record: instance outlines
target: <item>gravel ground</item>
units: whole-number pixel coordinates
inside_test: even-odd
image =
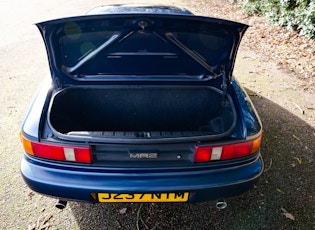
[[[23,2],[16,0],[2,0],[0,11],[0,55],[1,59],[0,66],[0,171],[0,229],[315,229],[315,191],[314,168],[315,136],[315,98],[310,86],[305,85],[306,81],[295,76],[291,70],[269,58],[272,54],[253,49],[253,43],[258,44],[264,41],[260,39],[251,40],[255,35],[255,30],[248,31],[240,50],[236,65],[235,74],[237,78],[247,89],[263,121],[265,132],[262,152],[265,163],[265,171],[255,188],[240,196],[227,199],[228,209],[217,211],[213,202],[207,202],[195,204],[116,204],[105,205],[101,204],[94,205],[72,202],[62,212],[53,207],[55,200],[35,193],[27,188],[20,176],[19,165],[22,152],[18,134],[22,120],[33,95],[48,70],[45,51],[39,34],[31,23],[57,17],[80,14],[97,5],[111,3],[110,1],[58,0],[43,2],[39,0],[32,0]],[[158,1],[162,3],[185,6],[197,14],[228,18],[243,15],[243,12],[227,1],[214,1],[200,0],[192,2],[191,1]],[[151,3],[155,1],[144,1]]]

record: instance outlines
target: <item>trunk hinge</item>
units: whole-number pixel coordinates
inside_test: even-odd
[[[61,90],[63,88],[61,83],[60,79],[56,78],[55,77],[53,83],[54,81],[54,88],[57,88],[55,89]]]

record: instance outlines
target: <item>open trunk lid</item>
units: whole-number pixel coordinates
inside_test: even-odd
[[[191,15],[146,14],[112,14],[90,15],[60,19],[38,23],[37,25],[45,42],[48,56],[51,75],[56,86],[61,88],[74,85],[109,84],[120,82],[159,82],[163,81],[174,82],[187,82],[192,84],[199,83],[209,85],[209,81],[216,79],[223,79],[224,85],[230,83],[237,50],[242,37],[248,25],[224,20]]]

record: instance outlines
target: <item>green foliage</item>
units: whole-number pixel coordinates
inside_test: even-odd
[[[285,26],[291,29],[297,30],[302,35],[306,36],[310,38],[315,39],[315,0],[238,0],[238,3],[250,14],[262,14],[266,16],[269,20],[282,26]]]

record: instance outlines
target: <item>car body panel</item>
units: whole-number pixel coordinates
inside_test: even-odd
[[[210,200],[214,200],[239,194],[251,188],[262,172],[263,168],[263,162],[259,153],[246,164],[213,170],[205,168],[202,170],[194,171],[190,168],[183,168],[179,171],[170,172],[170,168],[165,170],[151,168],[147,170],[139,168],[127,169],[111,169],[99,167],[94,167],[57,164],[43,161],[24,156],[21,164],[22,174],[29,187],[33,190],[48,195],[71,200],[80,200],[90,202],[98,202],[90,198],[92,193],[127,193],[131,194],[140,193],[187,192],[194,194],[189,199],[190,202]]]
[[[23,123],[22,129],[24,134],[31,138],[37,137],[36,138],[38,141],[40,134],[39,136],[40,129],[41,119],[43,115],[43,111],[45,111],[45,107],[47,107],[49,101],[46,99],[50,98],[51,90],[53,86],[51,78],[49,76],[45,78],[45,79],[41,85],[32,101],[32,103],[28,109],[24,120]]]

